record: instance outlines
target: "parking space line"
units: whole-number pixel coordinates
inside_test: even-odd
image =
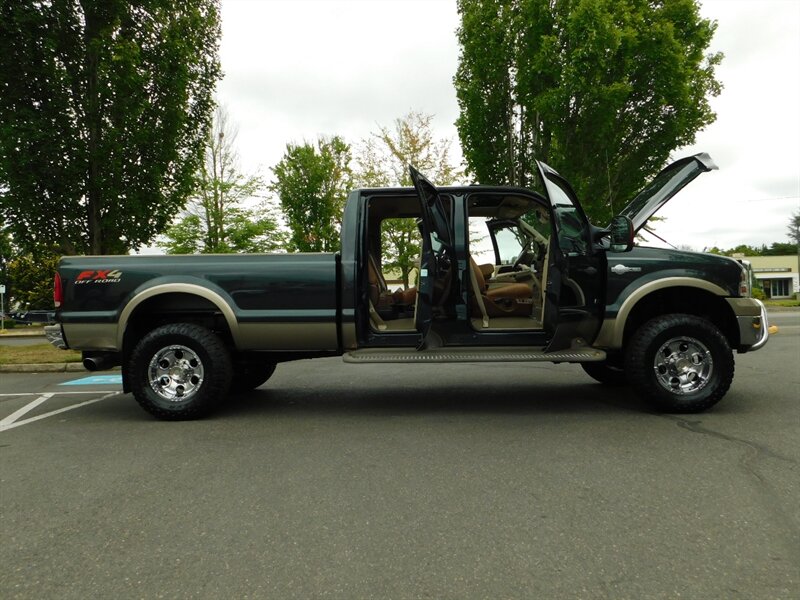
[[[0,422],[0,432],[6,431],[16,427],[24,425],[71,410],[84,406],[99,402],[123,393],[119,391],[113,391],[99,398],[92,399],[73,405],[56,410],[19,421],[12,422],[6,425],[2,424],[12,416],[8,417],[2,422]],[[49,394],[48,398],[54,394]]]
[[[22,416],[40,405],[53,396],[53,393],[45,393],[38,398],[24,406],[0,421],[0,430],[13,423]]]

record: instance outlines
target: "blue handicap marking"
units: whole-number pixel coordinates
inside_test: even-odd
[[[59,385],[115,385],[113,384],[122,385],[122,378],[121,374],[111,374],[109,375],[96,375],[82,378],[62,383]]]

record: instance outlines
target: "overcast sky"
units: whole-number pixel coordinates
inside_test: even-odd
[[[455,157],[461,158],[455,126],[458,108],[452,81],[459,55],[455,34],[458,23],[455,0],[222,0],[221,62],[225,75],[218,88],[218,96],[239,128],[237,143],[243,169],[273,178],[270,168],[281,158],[287,142],[313,141],[320,135],[338,134],[353,144],[412,109],[433,115],[437,136],[452,138]],[[786,230],[791,213],[800,208],[800,0],[704,0],[701,14],[719,22],[711,50],[727,55],[716,73],[724,85],[723,93],[711,102],[718,120],[698,135],[697,145],[674,152],[675,158],[701,151],[709,152],[721,170],[702,175],[659,213],[668,220],[658,225],[658,233],[676,245],[688,245],[698,250],[716,245],[727,249],[740,243],[759,244],[787,240]]]

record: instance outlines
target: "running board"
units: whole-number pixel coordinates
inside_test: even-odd
[[[357,350],[343,354],[344,363],[438,363],[491,362],[596,362],[605,360],[607,355],[604,351],[592,348],[578,348],[546,353],[542,350],[520,347],[442,347],[433,349],[419,350],[400,348],[378,348]]]

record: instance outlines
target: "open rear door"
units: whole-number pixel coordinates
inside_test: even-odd
[[[415,315],[415,326],[421,335],[420,348],[426,347],[430,341],[429,337],[433,316],[433,310],[437,301],[437,283],[455,275],[452,271],[453,241],[451,226],[442,198],[433,184],[411,165],[410,174],[420,202],[422,243],[418,289],[418,297]]]

